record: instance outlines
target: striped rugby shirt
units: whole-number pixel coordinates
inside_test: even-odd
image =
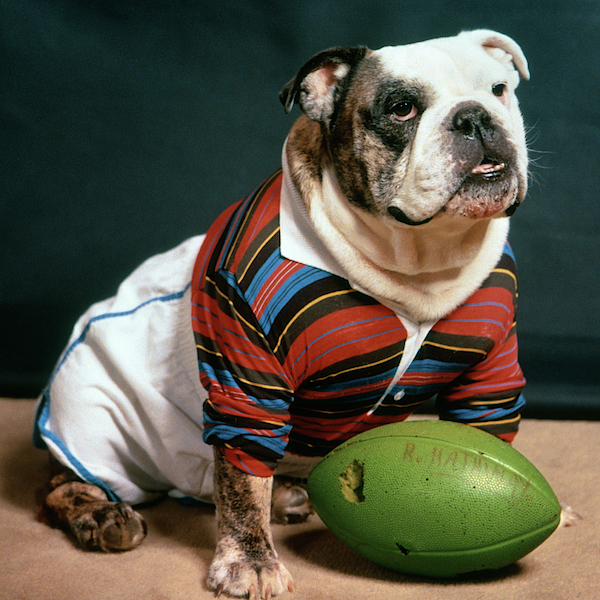
[[[462,305],[432,326],[403,376],[392,386],[404,350],[408,332],[397,314],[371,297],[352,288],[347,280],[324,270],[287,259],[281,255],[279,213],[282,178],[280,170],[244,200],[226,210],[210,229],[196,261],[192,285],[192,317],[201,381],[209,394],[204,406],[204,441],[220,447],[229,461],[247,473],[269,477],[285,451],[306,456],[322,456],[348,438],[373,427],[407,418],[417,407],[436,395],[440,417],[479,427],[509,442],[516,434],[524,400],[521,394],[525,381],[518,363],[515,319],[517,290],[514,258],[508,244],[498,264],[486,280]]]

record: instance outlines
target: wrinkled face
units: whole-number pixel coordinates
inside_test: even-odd
[[[340,186],[351,203],[373,213],[389,216],[406,225],[421,225],[442,214],[476,219],[503,215],[524,198],[527,185],[527,152],[522,119],[514,92],[520,79],[508,55],[498,48],[487,50],[480,45],[458,38],[446,38],[406,46],[388,47],[368,54],[357,68],[345,98],[331,118],[328,143]]]

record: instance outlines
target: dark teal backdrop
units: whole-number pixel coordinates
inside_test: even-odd
[[[170,0],[0,0],[0,270],[0,395],[33,396],[41,389],[68,337],[73,321],[90,303],[113,294],[119,282],[145,258],[205,229],[222,209],[243,196],[279,165],[280,148],[293,119],[284,114],[276,94],[304,61],[323,48],[344,44],[365,44],[373,48],[416,41],[480,27],[496,29],[516,38],[529,58],[532,80],[518,88],[532,152],[532,184],[528,199],[513,219],[511,240],[519,262],[521,360],[529,380],[527,415],[539,417],[596,418],[600,417],[600,281],[598,263],[600,252],[599,144],[600,110],[600,4],[595,0],[505,2],[487,5],[477,1],[431,0],[426,2],[305,0],[301,2]]]

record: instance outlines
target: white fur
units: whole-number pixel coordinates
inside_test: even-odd
[[[517,152],[517,167],[522,176],[516,198],[507,198],[507,207],[516,199],[523,201],[527,185],[526,177],[528,160],[523,123],[515,92],[520,76],[513,65],[514,60],[524,76],[528,77],[527,64],[517,44],[505,36],[482,30],[462,34],[455,37],[432,40],[404,46],[387,47],[374,52],[382,59],[385,73],[408,83],[412,82],[428,89],[431,102],[421,117],[418,131],[408,154],[408,163],[402,167],[390,185],[389,198],[382,198],[384,204],[399,207],[412,221],[421,221],[434,215],[447,204],[454,189],[448,173],[455,158],[447,151],[445,131],[439,125],[463,101],[480,103],[497,122],[504,125]],[[492,94],[492,87],[500,83],[506,84],[508,89],[504,102]],[[492,45],[503,43],[503,47]]]
[[[324,175],[321,193],[315,193],[309,201],[311,221],[319,237],[343,269],[350,282],[378,299],[396,304],[409,316],[418,322],[438,320],[465,301],[482,283],[499,260],[508,234],[509,222],[507,217],[477,222],[440,215],[435,221],[416,228],[402,227],[350,206],[339,190],[334,175],[328,170]]]

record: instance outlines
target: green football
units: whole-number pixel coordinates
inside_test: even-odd
[[[553,491],[541,473],[522,455],[506,443],[487,433],[465,425],[442,421],[422,420],[385,425],[358,435],[339,446],[322,459],[311,472],[307,488],[313,507],[324,523],[341,541],[366,558],[378,564],[404,573],[436,577],[451,577],[459,574],[504,567],[522,558],[549,537],[560,522],[560,505]]]

